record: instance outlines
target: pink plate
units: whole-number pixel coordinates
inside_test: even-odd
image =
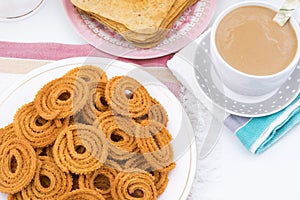
[[[69,0],[63,0],[64,7],[71,22],[80,35],[89,43],[98,49],[115,56],[134,59],[145,59],[159,57],[173,53],[179,50],[197,38],[204,30],[208,25],[214,13],[216,6],[216,0],[200,0],[193,6],[187,9],[174,25],[165,39],[160,44],[153,48],[145,49],[135,47],[126,41],[118,34],[110,30],[95,20],[94,20],[83,14],[79,13]]]

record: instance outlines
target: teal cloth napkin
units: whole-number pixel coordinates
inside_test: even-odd
[[[284,109],[274,114],[262,117],[256,117],[250,118],[231,115],[225,119],[224,123],[237,137],[240,141],[246,148],[246,149],[255,154],[262,153],[270,147],[285,135],[294,127],[300,122],[300,93],[297,98],[288,106]]]

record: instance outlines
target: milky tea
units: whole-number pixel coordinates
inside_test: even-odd
[[[296,34],[290,22],[286,23],[282,28],[272,20],[276,14],[275,11],[265,7],[249,5],[237,8],[229,13],[222,19],[217,28],[215,38],[216,46],[219,53],[227,63],[236,69],[247,74],[260,76],[271,75],[281,71],[289,65],[295,56],[298,46]]]

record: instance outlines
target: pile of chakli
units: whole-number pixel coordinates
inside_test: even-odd
[[[0,192],[7,193],[9,200],[22,199],[66,200],[71,199],[118,200],[154,200],[165,191],[169,181],[168,175],[176,166],[171,142],[172,137],[167,128],[168,116],[166,111],[159,101],[152,97],[141,83],[128,76],[114,76],[109,79],[104,70],[94,66],[86,65],[72,69],[62,76],[47,83],[37,92],[33,100],[17,109],[12,122],[7,126],[0,128]]]
[[[159,44],[165,37],[176,21],[187,8],[197,2],[197,0],[71,0],[72,3],[79,11],[84,13],[90,17],[95,19],[109,28],[123,36],[127,41],[140,48],[150,48]]]

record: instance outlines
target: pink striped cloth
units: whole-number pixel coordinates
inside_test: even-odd
[[[143,66],[155,66],[166,67],[166,62],[173,57],[173,54],[157,58],[141,60],[118,58],[101,51],[92,46],[88,44],[78,45],[67,44],[53,43],[26,43],[4,42],[0,42],[0,57],[21,58],[29,59],[50,60],[57,60],[74,57],[89,56],[101,57],[117,59],[122,61],[129,62]]]
[[[0,57],[15,58],[31,59],[46,60],[59,60],[67,58],[87,56],[100,57],[115,59],[125,62],[133,63],[145,67],[150,66],[165,67],[168,60],[172,58],[174,54],[167,55],[162,57],[150,59],[139,60],[120,58],[111,55],[101,51],[97,49],[91,45],[87,44],[79,45],[68,44],[54,43],[21,43],[0,41]],[[172,83],[164,82],[165,85],[173,92],[175,96],[179,97],[180,86],[176,84]]]

